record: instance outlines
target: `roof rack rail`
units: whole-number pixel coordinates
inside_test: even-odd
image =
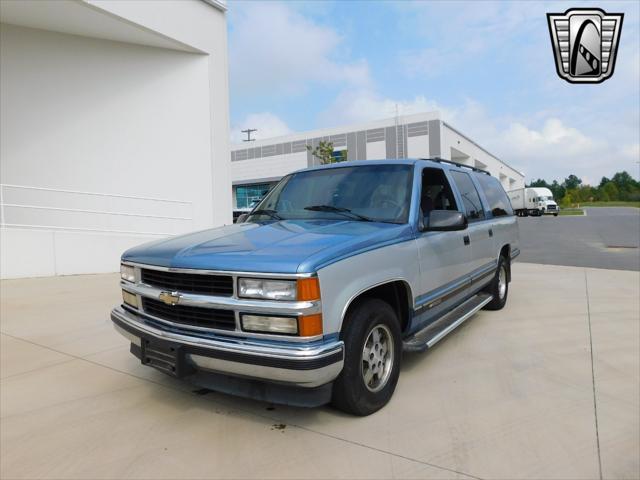
[[[492,176],[488,171],[472,166],[444,159],[437,157],[433,158],[423,158],[420,160],[428,160],[437,162],[450,164],[455,166],[463,168],[467,168],[479,173],[483,173]]]

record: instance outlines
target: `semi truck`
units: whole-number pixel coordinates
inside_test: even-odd
[[[559,208],[553,197],[552,193],[548,188],[540,187],[531,187],[527,188],[521,188],[507,192],[514,212],[518,216],[541,216],[545,214],[552,214],[558,217]]]

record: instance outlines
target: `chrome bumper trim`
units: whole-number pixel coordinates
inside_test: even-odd
[[[220,373],[305,387],[315,387],[326,384],[337,377],[343,366],[343,341],[337,341],[320,345],[295,345],[283,347],[260,345],[247,340],[202,338],[183,335],[159,329],[139,321],[134,314],[126,311],[120,307],[116,307],[111,313],[111,318],[117,331],[138,346],[141,342],[140,337],[151,337],[177,343],[186,347],[186,358],[200,369]]]
[[[240,311],[244,313],[269,314],[291,316],[309,315],[321,313],[321,301],[277,301],[244,299],[177,292],[180,296],[178,304],[183,305],[217,309],[222,309]],[[159,299],[160,295],[164,290],[141,283],[134,284],[129,282],[121,281],[121,287],[131,293],[154,299]]]

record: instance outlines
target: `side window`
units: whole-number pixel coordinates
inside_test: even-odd
[[[423,215],[428,215],[433,210],[458,210],[452,190],[446,177],[442,169],[435,168],[425,168],[422,173],[422,177],[421,200],[420,204]]]
[[[479,195],[474,185],[470,176],[466,172],[451,171],[452,176],[462,198],[468,221],[476,221],[484,219],[485,215]]]
[[[499,181],[494,177],[485,174],[477,173],[475,175],[480,184],[489,204],[490,209],[494,217],[513,215],[513,210],[508,197]]]

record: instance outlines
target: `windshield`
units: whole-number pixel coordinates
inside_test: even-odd
[[[267,195],[246,221],[253,221],[297,219],[347,219],[359,221],[372,221],[396,223],[406,223],[409,211],[413,166],[401,164],[397,165],[373,165],[351,166],[299,172],[283,178]]]

